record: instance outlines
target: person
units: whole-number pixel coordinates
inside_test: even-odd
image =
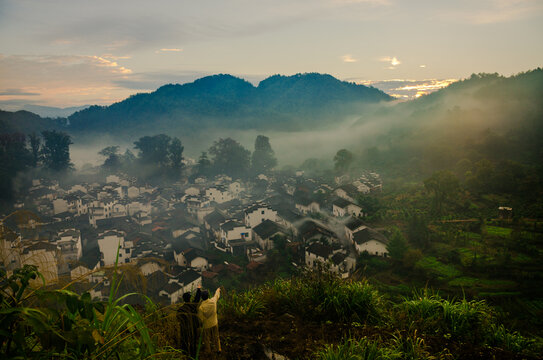
[[[197,314],[198,308],[198,303],[200,302],[201,294],[201,286],[199,284],[193,301],[191,301],[191,293],[187,292],[182,295],[184,304],[177,309],[177,318],[179,323],[180,333],[180,340],[179,347],[192,357],[196,356],[198,342],[199,340],[199,329],[201,325]]]
[[[204,349],[208,354],[212,354],[213,352],[220,353],[221,349],[219,334],[217,314],[217,302],[220,296],[220,288],[217,288],[215,295],[210,299],[208,291],[203,291],[201,296],[203,301],[198,308],[198,316],[202,324],[203,332],[203,341]]]

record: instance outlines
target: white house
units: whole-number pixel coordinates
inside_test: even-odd
[[[195,196],[199,196],[200,194],[200,188],[195,186],[188,187],[190,188],[185,189],[185,193],[186,195]]]
[[[109,266],[115,264],[117,254],[117,250],[119,247],[119,254],[118,263],[129,263],[131,256],[132,246],[131,242],[125,242],[125,233],[121,231],[112,231],[114,230],[99,234],[98,243],[101,255],[101,259],[100,266]]]
[[[295,202],[295,206],[300,212],[304,214],[315,213],[320,211],[320,207],[319,203],[313,200],[305,198],[300,198],[302,199],[297,199]]]
[[[350,184],[346,184],[339,187],[335,190],[334,189],[334,194],[338,196],[339,197],[351,202],[354,202],[356,198],[358,195],[358,190],[354,185]]]
[[[21,255],[21,265],[35,265],[44,277],[46,284],[55,283],[58,279],[58,264],[57,260],[58,254],[58,250],[56,246],[50,243],[44,242],[39,242],[24,248]]]
[[[55,243],[65,261],[76,261],[80,259],[82,255],[81,232],[76,229],[69,229],[61,231],[57,235],[57,239]]]
[[[240,182],[238,181],[234,181],[228,185],[228,191],[234,196],[238,196],[241,191],[243,191],[243,189]]]
[[[177,282],[171,281],[173,282],[170,282],[160,290],[159,295],[160,296],[164,296],[168,298],[170,302],[170,304],[174,304],[178,302],[181,297],[182,299],[183,290],[183,286],[181,285]]]
[[[208,261],[200,252],[192,248],[190,248],[185,250],[178,252],[174,249],[174,257],[178,265],[190,267],[195,268],[201,271],[207,270],[208,266]]]
[[[244,217],[245,225],[251,228],[253,228],[266,220],[270,220],[276,223],[277,219],[277,211],[274,210],[269,206],[265,204],[255,204],[248,208],[244,212]]]
[[[267,219],[261,223],[253,228],[253,239],[259,244],[260,248],[264,250],[268,250],[274,248],[274,243],[272,239],[273,238],[278,235],[287,236],[289,232],[275,222]]]
[[[219,185],[217,186],[211,187],[207,189],[206,188],[205,195],[210,199],[208,200],[213,201],[220,204],[234,199],[233,198],[232,194],[224,187]]]
[[[236,221],[230,220],[220,225],[220,241],[226,245],[231,241],[236,240],[240,240],[251,241],[251,228],[248,227]]]
[[[351,217],[345,224],[345,233],[347,238],[351,241],[353,241],[354,237],[354,233],[360,230],[367,228],[367,226],[358,218]]]
[[[353,243],[358,253],[366,252],[371,255],[382,256],[386,257],[389,253],[387,249],[388,239],[383,235],[372,229],[367,227],[354,233],[353,238]]]
[[[332,212],[334,216],[339,217],[349,216],[358,217],[363,216],[364,214],[361,207],[353,203],[342,198],[339,198],[333,202],[332,207]]]

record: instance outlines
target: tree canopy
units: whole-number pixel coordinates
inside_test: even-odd
[[[218,174],[225,174],[233,177],[246,176],[250,163],[250,151],[246,149],[236,141],[230,138],[223,139],[221,137],[219,140],[215,141],[208,151],[213,157],[212,159],[214,172]]]
[[[255,142],[255,149],[252,155],[251,164],[252,162],[252,169],[255,174],[267,173],[274,168],[277,164],[277,159],[275,158],[275,154],[272,148],[268,137],[262,135],[258,135]]]
[[[55,171],[61,171],[69,169],[72,165],[70,159],[69,147],[73,142],[68,134],[54,130],[49,131],[47,130],[42,132],[44,142],[42,148],[42,156],[45,167]]]

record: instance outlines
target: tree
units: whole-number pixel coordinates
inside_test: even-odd
[[[345,173],[349,168],[353,161],[353,154],[349,151],[345,149],[342,149],[338,151],[334,157],[334,167],[337,173]]]
[[[427,246],[429,241],[429,233],[427,221],[425,217],[421,214],[415,213],[409,218],[408,223],[407,236],[410,243],[418,247],[423,248]]]
[[[46,168],[56,171],[63,171],[68,169],[72,166],[70,159],[69,147],[73,142],[68,134],[54,130],[49,131],[47,130],[42,132],[44,143],[42,149],[43,162]]]
[[[408,249],[407,243],[403,235],[400,230],[396,228],[393,233],[392,237],[387,245],[387,249],[391,258],[398,261],[402,260],[405,254]]]
[[[32,157],[32,161],[31,163],[33,167],[37,166],[40,160],[40,155],[41,139],[37,134],[33,133],[29,135],[29,139],[30,151]]]
[[[170,137],[164,134],[160,134],[153,136],[145,136],[134,142],[135,148],[139,150],[138,159],[144,164],[163,165],[168,162],[169,146],[171,141]]]
[[[15,195],[14,193],[13,180],[17,174],[25,169],[32,164],[32,157],[26,146],[26,138],[24,134],[13,133],[15,134],[0,134],[0,198],[11,198]]]
[[[218,174],[225,174],[233,177],[246,175],[249,168],[250,160],[250,151],[246,149],[236,141],[230,138],[223,139],[221,137],[219,140],[215,141],[208,151],[213,157],[213,170]]]
[[[202,152],[198,161],[197,166],[197,174],[200,175],[208,177],[211,173],[211,167],[212,165],[210,160],[208,159],[207,152]]]
[[[252,155],[252,169],[255,174],[267,173],[274,168],[277,164],[277,160],[275,157],[274,151],[271,147],[268,137],[262,135],[258,135],[255,142],[255,149]]]
[[[102,166],[104,168],[112,170],[113,169],[117,169],[120,165],[119,146],[108,146],[100,151],[98,154],[106,158]]]
[[[134,142],[136,149],[138,149],[138,160],[144,168],[144,173],[151,177],[166,175],[175,178],[179,176],[183,166],[183,158],[182,154],[184,149],[179,138],[173,137],[163,134],[152,136],[145,136]]]
[[[179,175],[183,167],[183,152],[184,148],[180,140],[176,137],[174,137],[169,145],[168,149],[169,153],[168,157],[169,161],[169,166],[171,170],[171,173],[174,177]]]
[[[429,191],[434,193],[434,197],[433,202],[434,210],[440,215],[442,214],[443,208],[444,203],[455,196],[459,189],[459,184],[458,180],[455,175],[451,172],[446,170],[434,172],[432,176],[424,181],[425,188]]]

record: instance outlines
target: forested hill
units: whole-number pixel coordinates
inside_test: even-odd
[[[157,127],[163,129],[188,131],[210,127],[261,129],[265,128],[282,129],[286,126],[292,129],[300,129],[328,120],[330,115],[338,116],[356,113],[365,104],[391,100],[390,96],[377,89],[341,81],[329,75],[312,73],[289,76],[273,76],[264,80],[256,87],[244,80],[230,75],[217,75],[205,77],[183,85],[165,85],[151,93],[134,95],[123,101],[105,107],[93,106],[70,116],[71,130],[76,131],[124,131],[128,128],[136,132],[156,131]]]

